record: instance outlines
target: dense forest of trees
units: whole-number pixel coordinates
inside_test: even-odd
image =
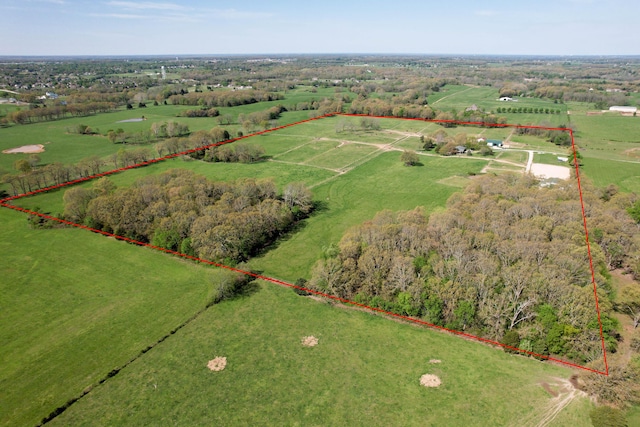
[[[325,249],[323,257],[314,268],[310,286],[315,289],[406,315],[416,316],[434,324],[490,338],[543,355],[554,354],[585,362],[601,357],[600,338],[576,182],[571,182],[551,188],[541,188],[532,177],[507,176],[483,177],[474,181],[464,193],[451,196],[446,211],[433,214],[428,221],[422,209],[397,213],[386,211],[378,213],[374,219],[349,231],[337,245]],[[588,220],[594,235],[591,247],[599,290],[603,324],[609,351],[615,351],[618,337],[617,322],[612,316],[611,291],[608,275],[609,269],[622,268],[640,276],[640,239],[638,227],[622,208],[630,203],[626,196],[601,198],[587,196]]]
[[[231,263],[244,261],[288,229],[297,220],[308,214],[312,207],[310,193],[302,184],[290,183],[279,197],[274,181],[246,179],[233,182],[212,182],[187,170],[173,170],[162,174],[147,176],[128,188],[116,188],[108,178],[99,179],[92,188],[76,187],[67,190],[64,195],[64,216],[69,220],[113,233],[206,259]]]

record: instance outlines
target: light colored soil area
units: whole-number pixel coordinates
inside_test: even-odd
[[[221,371],[225,369],[227,362],[227,358],[225,357],[215,357],[215,358],[209,361],[207,365],[208,368],[212,371]]]
[[[124,123],[137,122],[141,122],[147,119],[143,118],[133,118],[131,119],[122,120],[115,123]]]
[[[570,168],[563,166],[552,165],[536,163],[531,164],[531,173],[535,176],[539,178],[556,178],[565,180],[570,178]]]
[[[640,148],[631,148],[633,149],[626,150],[622,153],[628,156],[633,157],[640,158]]]
[[[438,387],[441,385],[441,381],[439,377],[435,375],[430,374],[426,374],[421,376],[420,380],[420,384],[425,387],[432,388]]]
[[[27,145],[10,149],[4,150],[1,152],[5,154],[28,153],[40,153],[45,151],[45,149],[44,145],[39,144],[37,145]]]
[[[428,362],[431,364],[437,364],[441,363],[441,360],[437,359],[432,359]]]
[[[302,338],[302,345],[308,347],[313,347],[317,345],[318,345],[319,339],[313,336],[307,336]]]
[[[587,397],[586,393],[576,388],[576,384],[570,379],[556,378],[552,378],[547,381],[539,383],[551,397],[545,407],[539,409],[534,411],[527,417],[518,421],[517,426],[542,427],[553,425],[553,422],[559,413],[563,410],[574,400],[581,397]]]

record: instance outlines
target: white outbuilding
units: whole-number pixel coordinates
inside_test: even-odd
[[[638,108],[634,106],[610,106],[609,111],[619,112],[624,113],[632,114],[637,112]]]

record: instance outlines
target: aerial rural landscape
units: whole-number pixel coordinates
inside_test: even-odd
[[[375,29],[378,20],[406,16],[408,27],[415,22],[410,11],[362,12],[366,22],[300,46],[301,22],[331,22],[335,9],[291,11],[282,1],[268,7],[254,1],[215,10],[198,0],[184,3],[108,1],[79,10],[80,1],[10,1],[0,8],[16,20],[29,15],[34,36],[0,48],[0,242],[3,277],[0,286],[0,426],[245,425],[640,426],[640,57],[629,42],[580,44],[577,35],[587,33],[581,22],[597,18],[605,30],[612,14],[625,12],[615,0],[605,14],[599,1],[557,2],[557,13],[574,13],[568,46],[539,47],[555,40],[545,33],[536,40],[522,33],[479,50],[458,37],[425,46],[411,37],[413,30],[397,29],[407,42],[403,49],[387,43],[388,28]],[[495,1],[489,9],[415,6],[419,11],[489,25],[521,10]],[[66,31],[41,34],[53,17],[79,25]],[[218,20],[214,45],[202,40],[207,17]],[[125,35],[146,41],[159,24],[167,26],[150,45],[130,43]],[[282,44],[264,44],[259,33],[282,39]],[[478,40],[494,37],[485,27],[476,29]],[[541,22],[557,18],[529,10]],[[0,33],[19,30],[12,21]],[[250,26],[246,34],[236,29],[240,22]],[[371,41],[357,31],[373,31]],[[344,13],[362,11],[346,4]],[[435,22],[433,32],[448,31]]]

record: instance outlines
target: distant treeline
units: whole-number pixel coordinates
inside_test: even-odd
[[[4,120],[18,124],[26,124],[30,123],[63,119],[71,116],[76,117],[85,116],[112,111],[117,108],[117,104],[110,102],[88,102],[90,103],[48,106],[39,107],[35,105],[28,109],[19,110],[8,113]]]
[[[169,96],[168,100],[171,104],[178,105],[199,105],[209,107],[231,107],[268,101],[282,100],[285,96],[277,93],[248,89],[246,90],[220,90],[208,92],[193,92],[181,94],[174,94]]]

